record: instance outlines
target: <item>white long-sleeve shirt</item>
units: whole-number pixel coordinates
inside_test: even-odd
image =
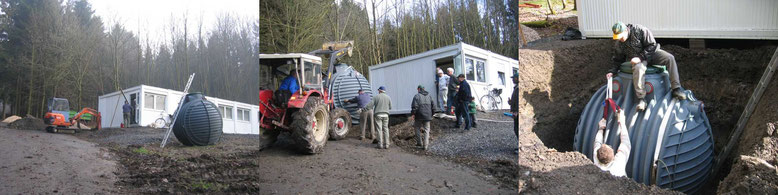
[[[618,129],[620,137],[621,142],[615,155],[613,160],[607,164],[602,164],[597,157],[597,151],[602,145],[604,134],[604,130],[599,130],[595,138],[594,149],[594,157],[593,159],[595,163],[601,170],[610,172],[613,176],[622,176],[626,177],[626,166],[630,153],[631,149],[631,145],[629,137],[628,130],[625,125],[625,122],[623,121],[623,113],[621,113],[622,117],[621,116],[622,120],[619,121],[619,125]]]

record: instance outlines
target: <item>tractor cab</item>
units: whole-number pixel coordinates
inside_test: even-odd
[[[323,91],[321,58],[316,56],[298,53],[290,54],[260,54],[260,66],[265,67],[269,72],[269,77],[264,78],[263,85],[260,86],[260,101],[269,106],[284,108],[302,108],[305,97],[310,95],[321,96]],[[296,88],[294,93],[284,94],[286,90],[278,90],[284,80],[292,74],[292,70],[296,75]]]

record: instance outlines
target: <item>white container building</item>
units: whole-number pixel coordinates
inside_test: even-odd
[[[709,39],[763,39],[774,40],[778,39],[778,0],[685,0],[681,1],[673,0],[654,0],[650,1],[636,0],[587,0],[583,1],[577,1],[579,29],[584,37],[599,38],[612,38],[611,26],[618,21],[626,23],[634,23],[643,25],[650,28],[656,38],[686,38]]]
[[[136,126],[149,127],[158,119],[166,115],[174,113],[177,108],[179,102],[184,94],[180,91],[144,85],[140,85],[123,90],[126,98],[135,109],[131,113],[130,127]],[[258,112],[259,106],[249,104],[206,96],[206,99],[216,104],[221,111],[223,123],[223,132],[229,134],[258,134],[259,126]],[[113,128],[120,127],[123,122],[123,117],[122,108],[125,99],[119,91],[114,92],[99,96],[98,110],[102,116],[102,127],[107,128]]]
[[[465,74],[477,103],[482,96],[487,95],[490,90],[496,88],[502,89],[501,96],[502,100],[501,109],[509,109],[508,99],[513,91],[512,75],[518,72],[518,61],[465,43],[455,44],[375,65],[369,67],[369,79],[373,93],[377,95],[379,86],[386,86],[388,95],[392,98],[392,109],[389,114],[408,114],[411,110],[412,97],[417,94],[416,87],[420,85],[424,86],[436,100],[438,95],[435,83],[436,67],[439,67],[445,71],[449,66],[455,69],[455,75]]]

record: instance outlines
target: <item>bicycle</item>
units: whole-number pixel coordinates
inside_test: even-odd
[[[480,103],[479,105],[483,111],[490,111],[499,110],[501,107],[502,99],[500,96],[502,92],[502,89],[495,88],[491,90],[490,90],[488,94],[481,97],[479,101]],[[492,83],[487,86],[483,88],[487,91],[491,85],[492,87]]]
[[[162,113],[160,113],[160,117],[159,118],[155,120],[155,122],[150,125],[155,128],[167,128],[171,126],[173,115],[168,113],[166,117],[165,112]]]

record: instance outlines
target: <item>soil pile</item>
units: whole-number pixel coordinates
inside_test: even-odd
[[[43,120],[29,115],[27,117],[20,119],[17,120],[9,124],[9,127],[17,129],[26,130],[45,130],[45,129],[48,125],[45,124]]]
[[[735,162],[729,174],[721,183],[718,189],[718,193],[753,194],[774,194],[778,193],[778,171],[775,167],[778,163],[778,132],[775,131],[778,126],[778,103],[778,87],[774,87],[778,84],[778,77],[773,77],[770,86],[766,90],[746,126],[743,133],[740,138],[739,148],[733,151],[731,155],[736,157]]]

